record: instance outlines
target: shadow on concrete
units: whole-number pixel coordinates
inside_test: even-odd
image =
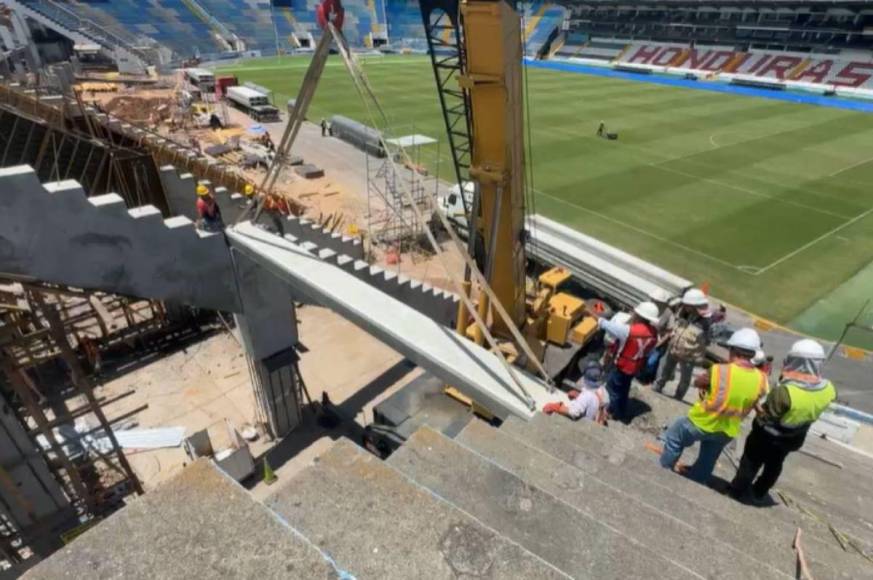
[[[647,403],[632,396],[628,399],[627,414],[625,418],[619,422],[627,425],[631,423],[633,420],[653,411],[652,407]]]
[[[255,475],[244,482],[244,486],[250,489],[263,480],[263,460],[265,456],[272,469],[278,469],[321,438],[328,437],[334,442],[344,437],[357,445],[362,445],[364,428],[354,420],[364,407],[416,368],[409,360],[403,359],[392,366],[361,388],[353,395],[338,405],[315,400],[303,408],[303,416],[300,426],[267,452],[255,458],[256,468]]]

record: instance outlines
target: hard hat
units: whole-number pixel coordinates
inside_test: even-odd
[[[255,189],[253,185],[248,183],[244,185],[244,194],[247,198],[255,194]]]
[[[196,192],[197,196],[205,196],[209,194],[209,190],[206,186],[202,184],[198,184],[196,188]]]
[[[810,339],[803,339],[794,343],[791,347],[788,353],[788,356],[808,359],[815,359],[822,360],[826,358],[826,354],[824,349],[817,341]]]
[[[727,347],[748,351],[753,353],[760,349],[761,349],[761,341],[760,337],[756,331],[750,328],[741,328],[733,333],[727,342]]]
[[[640,317],[650,322],[655,322],[659,320],[660,316],[659,310],[655,304],[646,300],[637,305],[634,309],[634,313]]]
[[[596,389],[602,385],[603,381],[603,370],[600,364],[596,362],[593,362],[585,369],[582,375],[582,381],[583,385],[589,388]]]
[[[705,294],[699,288],[689,288],[684,294],[682,298],[682,303],[691,306],[707,306],[709,302]]]
[[[655,288],[647,295],[652,302],[666,304],[670,301],[671,297],[670,293],[665,290],[661,288]]]
[[[756,366],[761,366],[767,362],[767,357],[763,350],[757,349],[754,355],[751,360],[751,363]]]

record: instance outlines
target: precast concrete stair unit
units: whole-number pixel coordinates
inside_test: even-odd
[[[62,181],[43,185],[29,166],[17,166],[0,170],[0,271],[38,279],[47,282],[126,295],[179,302],[205,308],[229,311],[239,310],[230,255],[223,235],[198,231],[192,221],[182,216],[166,219],[152,206],[128,209],[120,195],[108,194],[88,198],[76,181]]]

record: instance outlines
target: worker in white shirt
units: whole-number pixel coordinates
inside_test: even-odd
[[[568,392],[570,403],[566,404],[561,402],[549,403],[544,406],[543,412],[548,415],[555,413],[563,415],[575,420],[585,419],[606,425],[606,411],[609,401],[609,396],[604,385],[604,375],[601,365],[595,361],[580,361],[581,378],[578,382],[579,389],[573,389]]]

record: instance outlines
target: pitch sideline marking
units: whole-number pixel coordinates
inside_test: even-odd
[[[653,163],[648,163],[649,166],[666,171],[693,178],[708,183],[731,189],[780,203],[791,205],[833,217],[845,220],[851,217],[800,203],[772,196],[750,189],[724,182],[704,177],[698,175],[662,165],[668,161]]]
[[[538,194],[564,204],[578,209],[600,218],[631,230],[661,242],[678,248],[693,254],[700,256],[725,266],[735,269],[743,273],[753,275],[748,270],[744,269],[749,267],[734,264],[706,253],[663,237],[622,221],[588,208],[534,188],[533,191]]]
[[[753,275],[757,276],[763,273],[806,250],[816,244],[873,213],[873,206],[871,208],[827,232],[789,253],[779,258],[773,262],[761,268],[758,272]]]
[[[829,177],[834,177],[842,173],[850,170],[870,162],[873,161],[873,157],[871,157],[852,164],[848,166],[834,172],[829,175]]]

